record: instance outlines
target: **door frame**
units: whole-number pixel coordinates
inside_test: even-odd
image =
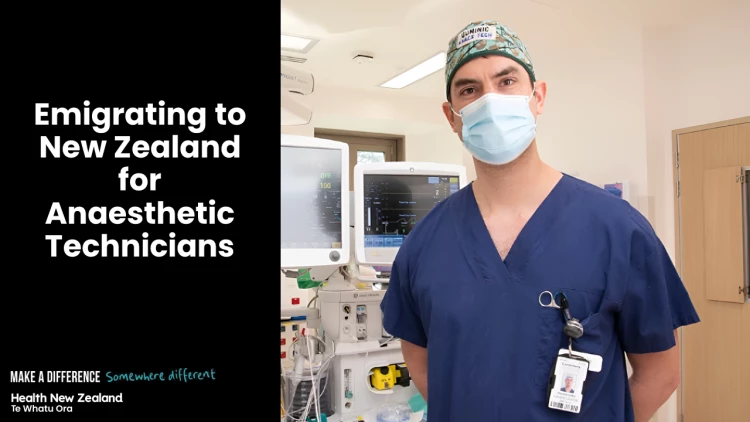
[[[680,187],[679,148],[679,136],[685,134],[731,126],[747,123],[750,123],[750,116],[684,128],[672,131],[672,156],[673,178],[674,220],[675,246],[675,255],[674,259],[676,268],[681,278],[683,273],[682,263],[681,206],[679,191]],[[684,420],[683,395],[682,382],[679,383],[677,391],[677,407],[678,421]],[[678,329],[679,334],[680,350],[680,375],[682,380],[684,372],[683,344],[683,326]]]
[[[357,165],[357,156],[355,151],[360,147],[370,147],[369,150],[374,151],[381,151],[385,153],[386,157],[386,161],[405,161],[405,149],[404,144],[405,137],[401,135],[374,133],[321,128],[314,128],[314,137],[333,139],[348,143],[350,152],[349,159],[349,172],[350,188],[353,188],[354,167]]]
[[[388,134],[345,130],[324,128],[315,127],[314,130],[314,137],[321,137],[325,138],[327,134],[353,137],[376,138],[395,141],[396,143],[395,159],[392,161],[405,161],[405,136],[401,135]]]

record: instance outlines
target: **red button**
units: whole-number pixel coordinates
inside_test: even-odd
[[[286,357],[286,352],[282,352],[280,353],[281,359],[285,359]]]
[[[291,340],[294,342],[298,339],[295,337]]]
[[[304,337],[305,333],[305,328],[303,328],[301,332],[301,333]]]
[[[292,298],[291,301],[292,305],[299,305],[300,303],[300,299],[298,298]]]
[[[285,338],[281,338],[280,341],[280,345],[282,345],[282,346],[286,344],[286,340]]]

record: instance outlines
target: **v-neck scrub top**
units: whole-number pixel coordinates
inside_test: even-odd
[[[631,422],[634,418],[623,352],[640,354],[665,351],[675,346],[674,329],[700,320],[669,256],[647,220],[627,202],[602,189],[565,174],[519,233],[505,260],[501,258],[482,219],[471,184],[437,205],[411,232],[397,254],[383,303],[384,327],[388,333],[428,350],[428,405],[430,422],[533,422],[558,421]],[[573,350],[603,356],[601,372],[589,371],[585,380],[581,412],[577,414],[547,408],[547,379],[560,349],[568,347],[568,339],[563,332],[564,319],[560,309],[539,306],[539,295],[544,291],[563,292],[568,299],[570,313],[584,325],[584,335],[573,342]]]

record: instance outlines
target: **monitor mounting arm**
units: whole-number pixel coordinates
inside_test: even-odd
[[[352,277],[349,273],[347,266],[334,265],[330,266],[314,267],[307,270],[302,270],[294,271],[288,270],[284,271],[286,276],[292,278],[296,278],[302,275],[309,274],[312,281],[324,283],[322,289],[328,291],[351,291],[356,289],[352,282]]]

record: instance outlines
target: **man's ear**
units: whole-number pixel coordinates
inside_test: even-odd
[[[454,133],[457,133],[456,128],[455,121],[455,117],[456,117],[451,108],[451,106],[449,102],[444,102],[442,106],[444,114],[450,125]]]
[[[534,88],[534,95],[536,102],[536,114],[540,116],[543,112],[547,93],[547,85],[545,81],[536,81]]]

